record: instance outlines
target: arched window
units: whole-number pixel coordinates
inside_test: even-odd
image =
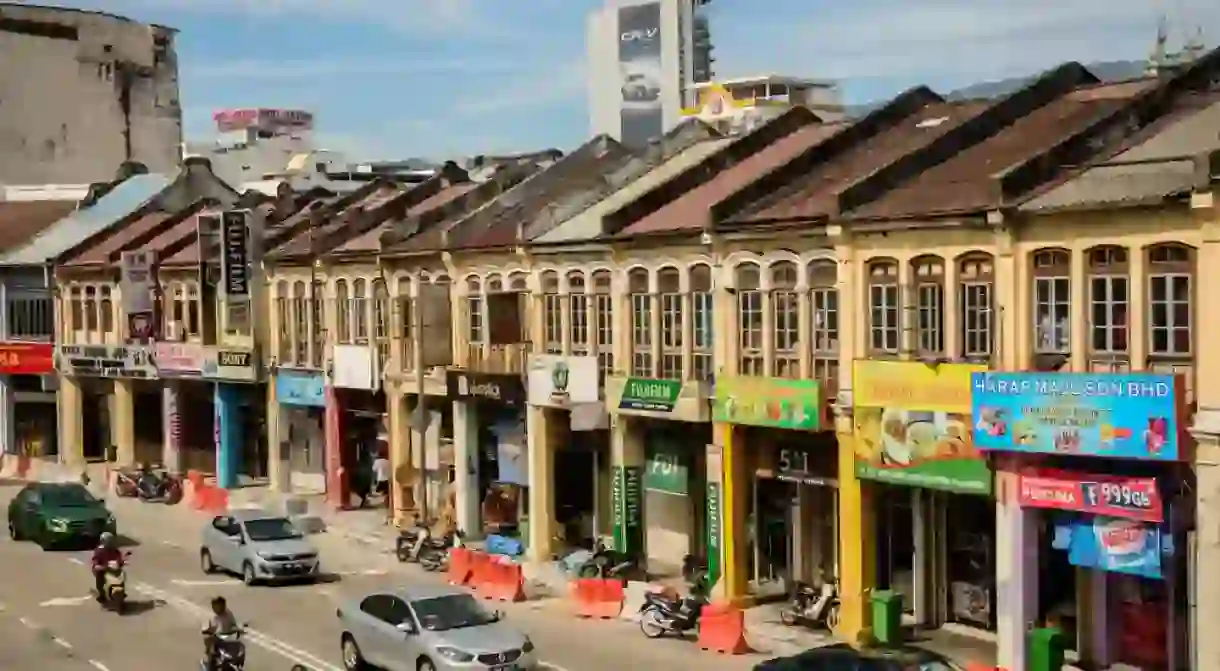
[[[692,320],[692,375],[695,380],[704,381],[711,380],[714,370],[713,334],[714,330],[713,288],[711,267],[705,264],[694,264],[689,269],[689,285],[691,298]]]
[[[1088,297],[1089,309],[1086,314],[1088,333],[1089,369],[1100,372],[1125,372],[1129,370],[1129,305],[1130,267],[1128,249],[1119,246],[1103,245],[1086,250],[1086,270],[1088,277]]]
[[[368,285],[365,279],[355,279],[352,284],[352,311],[353,341],[357,344],[367,344],[369,337]]]
[[[742,263],[734,269],[734,285],[737,295],[739,362],[739,374],[762,376],[766,375],[764,356],[763,296],[761,289],[761,271],[759,265],[752,263]]]
[[[960,322],[959,326],[961,355],[968,360],[980,362],[990,361],[994,353],[995,333],[995,323],[993,303],[994,287],[994,259],[990,254],[979,252],[970,252],[957,259],[958,294],[960,298],[959,313]]]
[[[631,317],[632,375],[643,377],[654,377],[653,363],[652,317],[653,313],[649,271],[637,267],[628,273],[628,290],[631,307]]]
[[[613,281],[612,274],[607,270],[599,270],[594,272],[592,276],[591,287],[593,294],[593,307],[595,311],[595,343],[600,370],[605,374],[612,374],[615,365],[613,347],[615,335],[614,322],[614,298],[612,292]]]
[[[659,377],[666,379],[684,379],[683,363],[684,323],[684,297],[681,291],[681,272],[676,268],[668,266],[658,270],[657,277],[661,316],[660,325],[661,351]]]
[[[917,304],[916,347],[918,354],[925,357],[938,357],[944,355],[945,341],[944,333],[945,319],[944,311],[945,303],[945,274],[944,261],[941,257],[932,255],[923,255],[912,259],[910,263]]]
[[[1032,263],[1033,284],[1035,352],[1039,354],[1069,354],[1071,345],[1070,331],[1071,313],[1071,255],[1067,250],[1055,249],[1044,249],[1033,252]]]
[[[897,261],[893,259],[874,259],[867,262],[868,276],[867,280],[869,301],[868,321],[869,327],[869,348],[874,354],[894,356],[899,353],[901,346],[902,315],[901,310],[901,292],[899,284],[899,270]]]
[[[337,328],[336,341],[340,344],[352,344],[352,307],[347,280],[340,279],[335,282],[335,303],[337,307]]]
[[[554,270],[542,272],[540,280],[543,296],[544,346],[547,353],[556,354],[563,354],[563,341],[564,331],[563,326],[564,298],[560,293],[560,287],[559,274]]]
[[[800,354],[801,345],[799,321],[799,295],[797,291],[799,272],[797,265],[789,261],[779,261],[770,265],[768,269],[770,276],[771,310],[773,325],[771,330],[773,354],[772,373],[773,377],[800,378]]]

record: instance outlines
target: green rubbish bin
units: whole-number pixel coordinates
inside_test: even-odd
[[[1053,627],[1033,629],[1029,635],[1029,648],[1027,654],[1027,671],[1060,671],[1065,661],[1065,638],[1061,630]]]
[[[901,593],[890,590],[879,590],[873,592],[871,596],[872,616],[872,633],[876,643],[883,646],[899,646],[902,642],[902,625],[903,599]]]

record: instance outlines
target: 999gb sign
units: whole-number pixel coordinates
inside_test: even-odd
[[[1155,478],[1140,478],[1105,475],[1083,474],[1043,469],[1024,473],[1020,477],[1020,498],[1022,506],[1067,510],[1151,522],[1163,522],[1163,506]]]

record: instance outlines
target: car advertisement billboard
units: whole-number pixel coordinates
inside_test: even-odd
[[[618,39],[621,98],[620,108],[621,128],[620,141],[627,146],[645,146],[651,140],[663,134],[662,94],[661,35],[660,31],[661,7],[659,2],[621,7],[618,13]]]

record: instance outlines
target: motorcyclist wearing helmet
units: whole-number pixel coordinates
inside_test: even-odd
[[[157,497],[160,480],[153,471],[151,465],[146,462],[142,462],[139,468],[137,479],[137,488],[145,497],[153,498]]]
[[[104,593],[105,573],[110,562],[117,562],[121,568],[123,564],[123,555],[117,544],[114,534],[105,531],[99,538],[99,545],[94,549],[91,560],[91,567],[95,581],[95,587],[98,602],[104,601]]]
[[[211,600],[212,616],[202,629],[205,645],[205,658],[209,669],[215,669],[215,655],[217,636],[236,633],[240,628],[235,616],[228,608],[226,600],[222,597],[218,596]]]

